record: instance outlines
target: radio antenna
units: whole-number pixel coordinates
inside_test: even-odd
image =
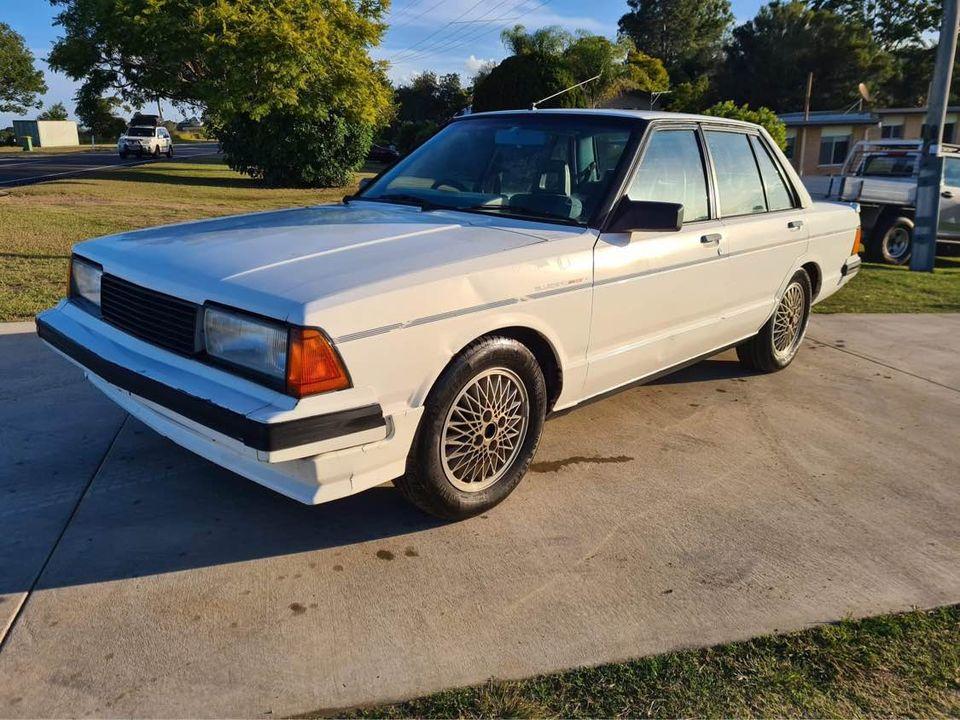
[[[530,110],[537,110],[539,105],[558,96],[580,87],[601,77],[602,72],[588,79],[539,100],[531,104]]]

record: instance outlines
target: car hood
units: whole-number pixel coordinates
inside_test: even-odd
[[[102,264],[104,271],[162,292],[197,302],[217,301],[275,317],[295,320],[302,317],[306,305],[343,294],[371,293],[395,287],[407,275],[435,277],[463,272],[463,264],[475,264],[479,258],[563,236],[585,233],[585,229],[450,211],[423,212],[413,207],[356,201],[346,205],[313,206],[220,218],[138,230],[88,241],[75,247],[77,254]]]

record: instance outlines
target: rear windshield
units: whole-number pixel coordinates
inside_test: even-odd
[[[126,135],[130,137],[153,137],[155,133],[154,129],[150,128],[137,127],[133,127],[128,129]]]
[[[914,174],[916,159],[916,155],[879,155],[868,157],[865,161],[860,175],[864,176],[887,177],[908,177]]]

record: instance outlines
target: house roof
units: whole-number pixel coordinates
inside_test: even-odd
[[[782,113],[778,117],[789,127],[836,125],[877,125],[880,121],[880,116],[873,112],[813,111],[806,119],[803,112]]]

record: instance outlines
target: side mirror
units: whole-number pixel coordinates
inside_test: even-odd
[[[651,201],[638,201],[623,197],[616,205],[607,224],[607,232],[654,231],[680,231],[683,224],[683,204]]]
[[[373,178],[366,177],[359,180],[359,190],[362,191],[367,187],[373,182]]]

